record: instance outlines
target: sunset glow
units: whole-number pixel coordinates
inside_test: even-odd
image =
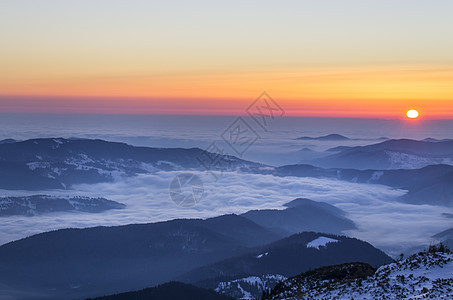
[[[221,9],[209,2],[199,1],[190,5],[181,1],[179,5],[162,4],[158,6],[146,1],[133,1],[127,5],[120,1],[99,1],[91,4],[89,10],[80,2],[56,2],[46,1],[29,1],[26,8],[17,1],[4,1],[0,10],[0,37],[5,41],[0,50],[0,112],[37,112],[166,114],[243,114],[245,107],[263,91],[267,91],[284,106],[289,116],[322,116],[399,118],[401,111],[414,104],[426,108],[423,115],[429,118],[451,118],[453,114],[453,76],[452,43],[443,37],[453,35],[453,23],[448,12],[453,10],[451,2],[426,3],[407,1],[392,5],[392,14],[388,13],[388,7],[375,0],[363,6],[361,1],[348,0],[340,5],[319,1],[300,1],[292,7],[276,3],[253,1],[243,5],[234,1]],[[407,13],[409,3],[414,10]],[[354,7],[353,13],[346,7]]]
[[[432,298],[453,295],[453,190],[453,0],[235,0],[223,1],[201,0],[0,0],[0,219],[0,299],[10,299],[186,299],[330,299],[339,295],[346,299]]]

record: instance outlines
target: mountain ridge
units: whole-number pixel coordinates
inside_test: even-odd
[[[0,188],[14,190],[35,190],[66,189],[75,184],[86,183],[90,184],[113,181],[118,176],[128,177],[160,170],[168,171],[175,170],[206,170],[209,159],[215,155],[199,148],[158,148],[133,146],[123,143],[106,141],[98,139],[75,139],[53,138],[41,138],[0,144]],[[264,165],[227,155],[220,155],[217,159],[222,161],[224,170],[239,170],[243,168],[257,168]]]
[[[385,254],[368,243],[354,238],[329,234],[310,232],[303,232],[277,241],[267,245],[259,247],[248,253],[196,269],[182,276],[177,278],[177,280],[190,283],[204,282],[208,279],[218,278],[223,282],[226,275],[231,278],[240,278],[250,276],[256,276],[270,274],[277,274],[289,277],[296,275],[302,270],[335,264],[348,262],[359,261],[369,263],[375,266],[380,266],[393,260]],[[309,243],[321,237],[326,237],[338,241],[334,243],[321,244],[318,248],[310,246]]]
[[[96,198],[81,196],[67,196],[35,195],[29,195],[31,196],[12,197],[0,197],[0,217],[17,215],[34,216],[49,213],[69,211],[76,211],[93,213],[97,213],[112,209],[122,209],[126,207],[126,205],[100,197]]]
[[[264,294],[263,300],[278,300],[299,298],[304,299],[415,299],[423,298],[451,299],[453,295],[453,254],[448,249],[433,247],[428,251],[415,254],[407,258],[382,266],[375,272],[365,265],[347,264],[328,267],[307,272],[291,278],[277,285],[269,294]]]
[[[330,134],[328,135],[316,137],[311,137],[307,136],[296,138],[298,140],[309,140],[328,141],[340,141],[349,140],[351,139],[347,137],[339,134]]]
[[[265,228],[242,216],[231,214],[207,219],[178,219],[163,222],[106,227],[102,226],[79,229],[62,229],[38,234],[2,245],[0,249],[0,284],[17,295],[21,293],[44,293],[46,299],[60,299],[62,296],[76,298],[117,293],[128,290],[136,290],[178,279],[181,275],[203,266],[248,253],[264,245],[269,245],[285,237],[269,228]],[[306,247],[296,243],[296,247]],[[21,274],[27,274],[26,279]]]
[[[449,140],[434,142],[420,141],[408,139],[394,139],[371,145],[350,147],[346,148],[333,148],[333,150],[340,150],[340,152],[311,161],[316,166],[328,168],[349,168],[362,170],[371,169],[416,169],[435,164],[448,164],[453,165],[453,141]]]

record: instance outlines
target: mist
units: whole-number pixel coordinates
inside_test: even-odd
[[[68,213],[54,213],[31,217],[3,217],[0,226],[0,244],[5,243],[38,233],[63,228],[80,228],[96,226],[107,226],[164,221],[177,218],[206,218],[232,213],[239,214],[254,209],[283,209],[282,205],[296,198],[302,197],[335,205],[347,213],[347,217],[355,221],[358,229],[346,233],[367,241],[389,253],[395,254],[409,247],[429,243],[429,237],[451,226],[451,219],[443,217],[442,213],[453,213],[453,209],[427,205],[411,205],[398,202],[397,198],[403,195],[407,192],[379,185],[352,183],[337,180],[293,177],[277,177],[270,175],[249,174],[233,172],[218,174],[219,178],[216,182],[213,176],[205,172],[193,172],[202,179],[204,186],[204,196],[196,206],[187,208],[177,206],[169,197],[169,186],[171,181],[179,172],[160,172],[142,175],[111,183],[75,186],[73,190],[63,190],[48,192],[2,191],[2,195],[27,195],[31,194],[78,195],[93,197],[103,197],[128,205],[125,209],[108,211],[96,214],[90,214],[78,212]]]

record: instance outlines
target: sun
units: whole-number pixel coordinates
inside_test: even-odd
[[[407,111],[406,116],[411,119],[415,119],[419,117],[419,112],[417,110],[413,109],[410,109],[412,110]]]

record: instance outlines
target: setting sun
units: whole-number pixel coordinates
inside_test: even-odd
[[[408,118],[413,119],[418,118],[419,116],[419,112],[417,110],[413,109],[412,109],[408,111],[407,112],[406,114]]]

